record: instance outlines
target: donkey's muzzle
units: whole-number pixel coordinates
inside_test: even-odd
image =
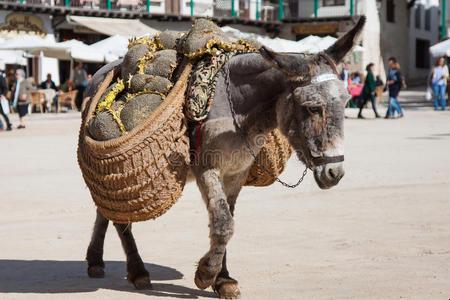
[[[316,181],[318,185],[321,189],[327,189],[332,187],[338,184],[345,174],[345,170],[344,170],[342,162],[331,162],[333,163],[328,163],[318,166],[314,168],[314,176]]]

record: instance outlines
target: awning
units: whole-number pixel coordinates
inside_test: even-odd
[[[37,36],[33,35],[20,35],[12,39],[7,39],[0,43],[0,50],[19,50],[24,51],[32,55],[40,55],[41,51],[45,56],[63,59],[66,55],[67,47],[60,45],[54,41],[54,37],[47,36],[46,38],[41,38]]]
[[[433,57],[445,56],[445,55],[449,56],[450,54],[450,39],[449,39],[447,40],[446,40],[436,44],[429,48],[430,52]]]
[[[123,36],[115,35],[95,43],[89,46],[96,51],[99,51],[104,54],[105,58],[105,62],[109,63],[116,60],[125,55],[128,49],[128,39]]]
[[[121,35],[127,37],[138,37],[146,35],[155,36],[159,31],[148,26],[138,20],[130,19],[106,18],[95,17],[77,16],[68,16],[69,23],[73,22],[97,32],[107,35],[111,36],[116,35]]]
[[[24,52],[23,51],[13,50],[0,50],[0,70],[5,70],[5,66],[6,64],[10,64],[27,65],[27,60],[24,56]]]
[[[100,51],[83,43],[83,42],[74,39],[63,42],[57,44],[68,48],[69,50],[67,51],[68,59],[72,59],[78,61],[94,63],[103,63],[105,60],[105,54]]]

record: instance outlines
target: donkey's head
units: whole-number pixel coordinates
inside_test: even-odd
[[[326,189],[336,185],[344,175],[343,161],[344,157],[343,141],[344,135],[344,113],[345,103],[349,100],[350,96],[338,76],[336,66],[354,46],[355,42],[365,23],[365,17],[361,17],[355,27],[338,40],[328,49],[322,53],[311,55],[287,54],[279,54],[268,51],[265,55],[269,56],[286,75],[288,81],[286,95],[277,102],[277,115],[278,125],[296,151],[297,155],[309,168],[313,170],[316,181],[320,188]]]

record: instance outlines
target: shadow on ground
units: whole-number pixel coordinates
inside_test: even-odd
[[[177,270],[169,267],[153,264],[145,264],[147,270],[150,272],[153,286],[153,290],[135,290],[133,285],[125,279],[126,273],[126,266],[124,262],[114,261],[110,261],[106,262],[106,274],[105,278],[97,279],[88,278],[86,271],[86,262],[82,261],[27,260],[0,260],[0,293],[79,293],[94,292],[100,289],[105,289],[138,293],[156,296],[189,299],[195,299],[199,297],[215,297],[214,293],[190,288],[168,283],[162,283],[157,281],[167,281],[181,279],[183,278],[183,274]]]

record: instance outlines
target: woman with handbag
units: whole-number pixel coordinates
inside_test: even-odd
[[[446,92],[447,80],[449,76],[449,71],[445,61],[444,57],[440,57],[437,61],[432,71],[431,82],[431,86],[433,91],[434,97],[434,109],[436,112],[440,106],[442,111],[446,109]]]
[[[12,91],[13,99],[13,106],[17,111],[19,115],[19,119],[20,123],[17,129],[24,129],[25,127],[23,119],[28,113],[29,105],[31,102],[31,92],[33,88],[30,82],[25,79],[25,72],[21,69],[17,69],[15,74],[16,78],[16,83],[15,83]]]

